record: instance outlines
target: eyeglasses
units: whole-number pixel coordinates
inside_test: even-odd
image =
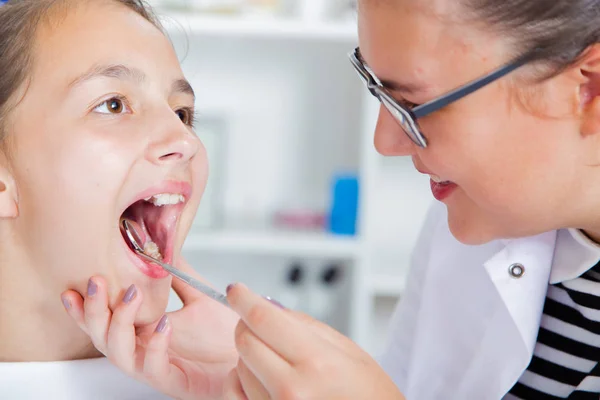
[[[388,91],[370,71],[362,59],[358,46],[353,52],[349,53],[349,57],[354,67],[370,92],[375,97],[382,103],[403,129],[409,138],[417,145],[422,148],[426,148],[428,143],[419,126],[417,120],[438,110],[466,96],[499,79],[520,67],[533,60],[534,56],[539,50],[534,51],[509,63],[486,75],[424,104],[411,108],[398,102],[390,95]]]

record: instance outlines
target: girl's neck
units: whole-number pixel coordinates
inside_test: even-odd
[[[94,348],[88,335],[83,332],[65,311],[60,298],[60,291],[46,286],[28,265],[12,263],[10,267],[0,261],[0,362],[57,361],[100,357],[101,353]]]

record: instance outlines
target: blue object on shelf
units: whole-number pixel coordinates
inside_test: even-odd
[[[334,234],[343,235],[348,235],[352,236],[356,235],[359,197],[359,181],[357,175],[338,175],[333,179],[332,201],[329,218],[329,231]]]

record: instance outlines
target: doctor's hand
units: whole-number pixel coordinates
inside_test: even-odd
[[[225,400],[249,400],[270,399],[275,400],[298,399],[353,399],[404,400],[403,396],[392,381],[373,359],[353,342],[330,327],[307,316],[280,307],[255,294],[242,284],[228,287],[228,300],[241,319],[236,328],[235,340],[240,358],[236,367],[230,373],[224,389]]]
[[[127,294],[113,309],[109,308],[106,281],[100,277],[93,277],[91,281],[95,288],[90,292],[83,294],[70,290],[62,294],[62,299],[68,304],[67,311],[83,331],[89,335],[95,347],[115,365],[130,376],[151,386],[168,396],[179,399],[222,399],[223,385],[229,372],[236,364],[238,358],[233,339],[233,333],[239,317],[228,308],[201,294],[177,279],[173,279],[172,286],[184,304],[182,309],[167,314],[165,318],[144,326],[134,326],[134,320],[143,300],[143,293],[137,289],[132,298],[126,300]],[[178,268],[191,275],[202,279],[186,262],[180,262]]]

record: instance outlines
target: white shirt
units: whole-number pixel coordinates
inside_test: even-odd
[[[166,400],[170,398],[157,392],[151,388],[127,376],[115,367],[105,358],[100,358],[79,361],[0,363],[0,399],[14,400],[38,400],[42,399],[53,400]]]
[[[461,399],[496,400],[503,398],[527,368],[533,354],[548,285],[572,279],[582,274],[600,259],[600,248],[576,230],[559,230],[525,238],[495,241],[479,246],[469,246],[459,243],[451,234],[448,227],[446,206],[436,202],[428,215],[414,252],[406,289],[392,319],[388,344],[379,361],[407,398],[413,400]],[[514,273],[516,264],[524,266],[524,274],[518,278]]]

